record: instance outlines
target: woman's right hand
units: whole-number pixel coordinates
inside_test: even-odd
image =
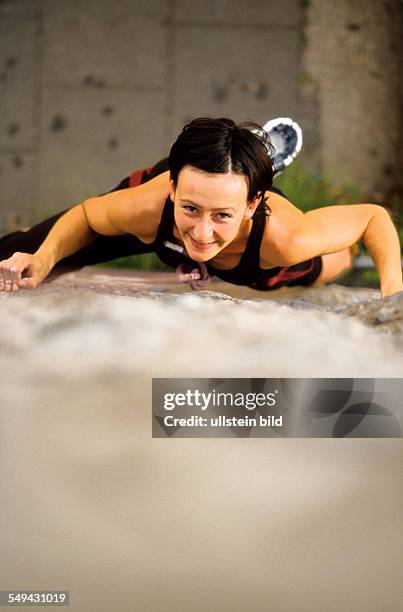
[[[49,272],[40,258],[36,255],[25,253],[15,252],[11,257],[0,262],[0,291],[15,291],[22,288],[27,289],[35,288],[46,277]]]

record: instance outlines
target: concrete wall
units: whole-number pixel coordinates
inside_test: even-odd
[[[4,0],[0,1],[0,231],[27,224],[112,187],[130,171],[166,156],[173,140],[186,121],[199,115],[230,116],[237,120],[253,119],[263,123],[274,116],[291,115],[301,123],[305,137],[302,161],[308,168],[321,169],[334,180],[355,179],[363,190],[380,189],[397,181],[396,152],[401,95],[398,91],[398,44],[400,3],[357,0],[320,1],[266,0],[127,0]]]
[[[1,225],[10,227],[28,222],[110,188],[133,169],[152,163],[167,155],[170,144],[187,119],[203,114],[232,116],[236,119],[252,118],[261,122],[281,113],[296,115],[297,103],[298,44],[302,12],[296,0],[278,2],[217,0],[202,3],[185,0],[74,0],[4,0],[0,4],[0,131]]]
[[[387,204],[388,197],[393,193],[402,196],[403,178],[403,159],[401,146],[403,101],[402,79],[403,35],[403,4],[397,0],[311,0],[307,11],[305,32],[307,44],[303,60],[304,89],[311,100],[316,99],[319,110],[320,154],[323,173],[335,182],[354,181],[365,194]]]

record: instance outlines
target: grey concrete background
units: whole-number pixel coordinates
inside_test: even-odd
[[[307,44],[302,58],[306,70],[302,74],[303,88],[308,96],[316,96],[319,109],[319,123],[321,168],[324,175],[340,183],[347,180],[353,181],[363,193],[386,205],[394,194],[402,199],[403,158],[401,145],[403,101],[402,88],[403,26],[403,2],[396,0],[377,1],[359,0],[338,0],[334,2],[319,0],[311,0],[306,16],[305,33]]]
[[[54,0],[2,0],[0,10],[0,231],[23,226],[111,187],[134,169],[151,164],[168,153],[170,145],[186,121],[198,115],[230,116],[237,120],[252,119],[262,123],[275,116],[290,115],[302,124],[305,140],[301,161],[308,168],[321,171],[333,181],[354,180],[363,193],[381,198],[400,185],[402,160],[398,145],[402,98],[400,82],[401,32],[402,4],[397,0],[382,2],[358,0],[318,1],[209,0],[202,3],[188,0]]]

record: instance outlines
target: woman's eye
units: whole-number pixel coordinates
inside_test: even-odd
[[[184,205],[183,207],[186,211],[190,213],[194,213],[197,212],[197,208],[195,206],[189,205]],[[233,216],[227,213],[217,213],[216,217],[217,216],[220,220],[229,219]]]

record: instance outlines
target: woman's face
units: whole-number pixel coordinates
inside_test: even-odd
[[[252,216],[258,204],[258,198],[247,204],[248,185],[245,176],[234,174],[210,174],[190,166],[185,166],[179,173],[176,189],[172,181],[170,197],[174,203],[174,214],[176,226],[190,258],[196,261],[206,261],[214,257],[223,249],[236,239],[244,225]]]

